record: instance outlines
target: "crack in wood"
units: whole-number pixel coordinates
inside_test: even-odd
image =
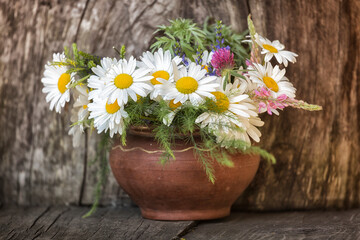
[[[42,233],[43,232],[39,232],[39,233],[35,235],[32,239],[33,240],[34,240],[39,237]]]
[[[43,224],[41,227],[36,230],[35,235],[41,230],[45,227],[44,226]]]
[[[45,231],[46,232],[50,229],[61,216],[66,212],[70,210],[68,207],[67,209],[66,209],[56,216],[52,223],[49,225]]]
[[[150,225],[148,225],[143,229],[142,229],[141,233],[138,235],[136,239],[140,239],[140,238],[150,227]]]
[[[85,13],[87,9],[88,5],[90,1],[91,0],[86,0],[85,5],[80,18],[77,28],[75,35],[74,41],[76,44],[78,36],[78,35],[82,21],[85,15]]]
[[[130,26],[125,29],[124,32],[128,32],[128,30],[131,34],[131,30],[133,27],[144,14],[147,10],[153,6],[157,1],[158,0],[155,0],[149,4],[148,5],[148,6],[141,11],[136,17],[130,25]]]
[[[16,235],[18,234],[16,233],[14,233],[14,234],[10,236],[11,237],[7,239],[10,240]]]
[[[39,216],[35,219],[29,228],[30,229],[35,225],[37,221],[47,213],[50,209],[49,205]]]
[[[192,221],[192,222],[188,224],[185,228],[178,232],[176,236],[171,239],[172,240],[179,240],[184,236],[191,231],[192,231],[202,222],[200,221]]]
[[[12,229],[7,235],[7,237],[12,233],[14,232],[14,229]]]
[[[136,227],[135,232],[137,232],[137,231],[142,225],[144,221],[145,220],[141,219],[140,224]]]
[[[99,229],[98,227],[96,231],[92,233],[92,236],[96,236],[95,235],[101,228],[100,226]]]
[[[51,238],[51,239],[55,239],[53,238],[59,233],[60,229],[59,228]]]

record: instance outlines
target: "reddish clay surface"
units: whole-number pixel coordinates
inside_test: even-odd
[[[214,185],[209,181],[199,161],[194,157],[192,149],[185,152],[175,153],[176,159],[163,166],[159,162],[159,157],[162,153],[155,153],[151,154],[138,150],[124,152],[119,148],[114,148],[110,153],[110,163],[113,173],[119,184],[129,195],[134,202],[140,207],[143,217],[151,219],[164,220],[199,220],[221,218],[229,215],[231,206],[240,195],[251,182],[258,168],[260,157],[255,155],[240,155],[233,156],[234,168],[222,167],[218,164],[214,164],[216,180]],[[149,151],[160,150],[155,140],[151,137],[128,134],[127,139],[127,145],[123,149],[128,149],[136,147],[141,147]],[[181,150],[192,146],[180,141],[175,149]],[[114,146],[119,145],[117,141]]]

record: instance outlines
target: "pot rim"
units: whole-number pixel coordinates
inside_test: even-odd
[[[156,128],[154,126],[150,125],[133,125],[129,127],[128,133],[132,135],[145,137],[154,138],[155,136],[154,132],[152,131]],[[185,134],[177,132],[176,131],[175,137],[176,139],[180,139],[191,136],[189,134]],[[193,132],[193,136],[197,138],[200,138],[200,132],[199,130],[196,130]]]

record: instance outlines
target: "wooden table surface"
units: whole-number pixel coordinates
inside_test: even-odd
[[[184,239],[188,240],[231,239],[350,239],[360,239],[360,209],[356,209],[344,211],[320,211],[256,213],[248,212],[234,212],[227,218],[209,221],[181,221],[177,222],[148,220],[142,218],[138,208],[125,208],[113,207],[99,208],[95,214],[85,219],[81,218],[89,209],[85,207],[63,206],[46,206],[42,207],[18,208],[14,207],[3,207],[0,211],[0,239],[124,239]]]

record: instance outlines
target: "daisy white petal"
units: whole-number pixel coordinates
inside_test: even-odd
[[[297,62],[296,61],[296,58],[298,55],[292,52],[284,50],[285,46],[282,44],[277,40],[276,40],[272,42],[268,39],[256,34],[255,36],[257,44],[262,48],[261,54],[265,54],[264,62],[269,62],[272,58],[274,55],[279,64],[283,63],[286,68],[287,66],[289,61],[293,63]]]
[[[175,79],[175,82],[166,84],[162,84],[160,92],[164,94],[163,97],[165,99],[170,100],[174,99],[174,102],[179,102],[184,103],[189,100],[193,105],[198,105],[203,102],[206,96],[220,86],[216,81],[216,77],[205,77],[205,72],[207,71],[202,70],[200,65],[196,65],[195,63],[191,63],[188,69],[182,68],[178,71],[179,79]]]
[[[55,111],[60,113],[66,102],[69,102],[70,98],[70,92],[69,85],[75,81],[74,73],[65,73],[69,69],[65,66],[60,64],[66,61],[64,53],[61,54],[56,52],[53,56],[53,64],[49,62],[45,67],[44,76],[41,81],[44,85],[43,92],[48,94],[45,101],[50,102],[50,110],[53,110],[55,107]],[[55,65],[55,63],[59,63],[59,65]]]
[[[165,53],[161,47],[158,51],[153,54],[149,52],[143,53],[143,56],[140,57],[141,61],[140,65],[138,65],[142,67],[138,71],[146,72],[146,74],[150,74],[146,80],[150,80],[150,82],[153,87],[149,88],[150,92],[150,98],[156,101],[161,92],[159,88],[155,88],[156,85],[163,84],[163,80],[171,82],[174,81],[174,75],[172,63],[177,67],[181,60],[178,56],[171,58],[171,54],[169,50],[165,51]]]

